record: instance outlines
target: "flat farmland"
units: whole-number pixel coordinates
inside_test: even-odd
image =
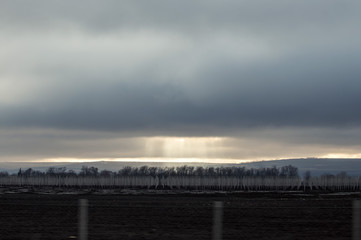
[[[77,234],[78,199],[88,199],[89,203],[89,239],[195,239],[211,239],[212,233],[212,227],[213,205],[214,201],[222,201],[224,205],[223,212],[223,239],[351,239],[352,231],[352,201],[360,197],[359,193],[344,195],[325,194],[275,193],[244,192],[240,193],[195,194],[188,193],[164,194],[138,194],[134,195],[114,194],[46,194],[24,193],[0,194],[0,239],[75,239]]]

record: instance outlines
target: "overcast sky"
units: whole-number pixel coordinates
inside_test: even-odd
[[[242,160],[306,157],[361,157],[361,58],[361,1],[308,0],[300,1],[265,0],[181,1],[63,1],[32,1],[2,0],[0,7],[0,161],[42,161],[50,159],[90,159],[155,158],[174,159],[178,158]]]

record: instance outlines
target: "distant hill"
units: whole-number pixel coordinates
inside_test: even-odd
[[[336,174],[342,171],[346,172],[351,176],[361,176],[361,159],[341,159],[319,158],[304,158],[302,159],[289,159],[281,160],[263,161],[253,162],[245,164],[246,166],[251,168],[266,167],[273,167],[271,166],[281,167],[287,165],[292,165],[297,167],[301,176],[307,171],[309,170],[313,176],[317,176],[325,173]]]
[[[45,171],[50,167],[66,167],[67,169],[71,169],[79,172],[82,166],[92,166],[97,167],[100,171],[105,169],[113,171],[117,171],[125,166],[138,167],[146,165],[148,166],[169,167],[175,167],[185,165],[210,167],[229,166],[243,166],[247,168],[274,167],[272,166],[281,167],[287,165],[291,165],[296,166],[299,170],[299,174],[302,176],[304,172],[309,170],[314,177],[325,173],[336,174],[342,171],[346,172],[351,176],[361,176],[361,159],[343,159],[303,158],[301,159],[286,159],[282,160],[260,161],[238,164],[223,164],[201,163],[190,163],[156,162],[126,162],[110,161],[88,162],[75,163],[63,162],[56,163],[52,162],[0,162],[0,171],[6,171],[10,173],[14,173],[18,172],[19,168],[25,169],[32,168],[35,170]]]

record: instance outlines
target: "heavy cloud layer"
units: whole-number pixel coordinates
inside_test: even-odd
[[[3,131],[12,131],[16,129],[36,129],[40,132],[56,129],[57,135],[62,131],[99,132],[99,138],[93,135],[91,139],[98,143],[107,131],[129,139],[142,137],[163,136],[179,136],[198,137],[214,136],[231,137],[235,143],[247,132],[248,140],[257,135],[260,139],[267,138],[262,133],[269,131],[297,132],[292,138],[300,144],[301,132],[318,130],[317,144],[323,145],[340,134],[344,136],[327,147],[344,146],[343,139],[351,132],[357,133],[361,125],[361,113],[359,109],[361,102],[361,71],[359,65],[361,61],[361,33],[359,29],[361,3],[357,1],[304,1],[300,2],[276,1],[183,1],[179,2],[157,1],[146,2],[134,1],[19,1],[13,0],[0,2],[0,126]],[[14,153],[4,135],[0,142],[4,153]],[[133,153],[122,155],[141,156],[146,154],[136,140]],[[64,147],[63,155],[80,155],[77,150]],[[230,157],[252,157],[235,151]],[[104,148],[99,155],[113,152],[103,144]],[[28,151],[39,152],[39,146],[34,146]],[[266,156],[270,149],[264,149],[260,154]],[[229,154],[222,150],[214,156]],[[315,141],[310,133],[306,141]],[[34,135],[34,143],[43,141]],[[59,148],[58,137],[52,139]],[[125,144],[124,151],[134,148]],[[276,140],[281,147],[285,140]],[[350,142],[350,149],[356,145]],[[254,146],[262,144],[254,141]]]

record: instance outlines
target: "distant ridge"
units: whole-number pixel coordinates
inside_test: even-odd
[[[312,176],[316,176],[327,173],[332,174],[336,174],[342,171],[346,172],[351,176],[361,176],[361,159],[347,159],[325,158],[301,158],[297,159],[290,159],[259,161],[236,164],[203,163],[195,162],[196,163],[189,162],[185,163],[175,162],[129,162],[109,161],[87,162],[74,163],[64,162],[0,162],[0,171],[6,171],[10,173],[16,173],[20,168],[24,169],[31,168],[35,170],[45,171],[50,167],[66,167],[67,169],[71,169],[79,172],[82,166],[93,166],[101,170],[105,169],[113,171],[117,171],[125,166],[137,167],[147,165],[147,166],[168,167],[175,167],[184,165],[213,167],[226,166],[243,166],[247,168],[274,167],[272,166],[281,167],[287,165],[293,165],[299,169],[299,173],[302,177],[305,171],[311,171]]]
[[[321,175],[326,173],[335,174],[339,173],[339,172],[343,171],[347,172],[349,176],[361,176],[361,159],[354,159],[346,158],[342,159],[338,158],[301,158],[297,159],[285,159],[281,160],[261,161],[246,163],[245,165],[249,167],[270,167],[274,166],[279,167],[287,165],[292,165],[298,167],[300,175],[307,171],[311,171],[311,174],[315,176]]]

